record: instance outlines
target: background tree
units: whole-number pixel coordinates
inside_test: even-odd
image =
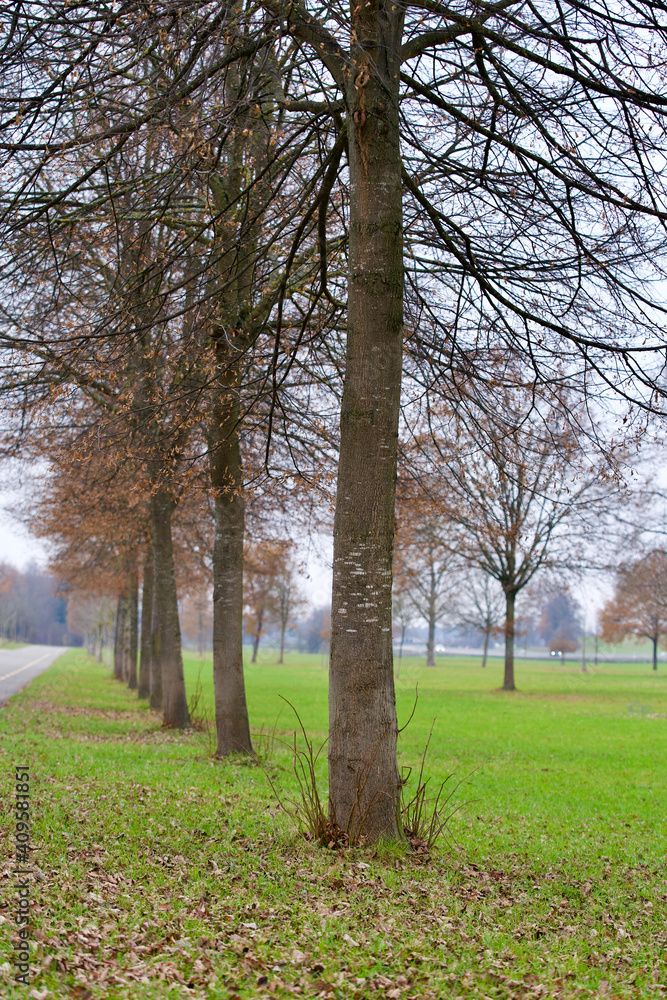
[[[494,391],[494,401],[503,420],[479,410],[466,414],[445,409],[431,415],[431,430],[423,436],[416,436],[412,448],[416,479],[439,506],[444,520],[454,523],[461,532],[456,551],[467,563],[498,581],[505,596],[505,662],[503,690],[515,690],[514,671],[515,612],[516,597],[540,569],[563,558],[571,565],[581,556],[577,551],[585,516],[589,538],[594,530],[595,512],[602,513],[610,497],[618,491],[606,481],[606,460],[602,454],[591,462],[590,441],[573,427],[571,418],[574,402],[554,396],[537,409],[530,386],[518,385]]]
[[[299,584],[299,573],[292,545],[288,541],[284,546],[278,561],[278,570],[275,585],[275,592],[273,612],[275,623],[279,631],[279,664],[283,664],[284,658],[285,639],[287,630],[295,625],[299,614],[306,606],[306,602],[301,592]]]
[[[394,624],[394,632],[398,634],[399,638],[399,642],[398,663],[396,667],[396,679],[399,679],[402,660],[404,643],[407,630],[413,624],[415,617],[415,608],[406,591],[397,588],[397,579],[395,574],[394,579],[394,590],[392,608],[392,620]]]
[[[482,669],[486,666],[490,639],[493,635],[502,634],[505,614],[505,601],[503,592],[496,584],[494,578],[487,574],[473,571],[466,572],[457,591],[454,606],[454,619],[457,624],[466,628],[472,628],[483,637]]]
[[[667,634],[667,553],[662,549],[654,549],[645,556],[628,565],[623,566],[618,570],[614,595],[603,607],[599,618],[601,636],[606,642],[619,643],[629,636],[649,639],[652,645],[652,667],[655,672],[658,668],[657,650],[660,639]]]
[[[426,499],[412,496],[410,500],[403,496],[400,503],[394,564],[395,592],[411,603],[414,609],[427,624],[427,666],[435,666],[435,635],[437,625],[451,609],[453,593],[459,581],[455,542],[452,537],[451,525],[446,517],[438,516],[438,512]]]
[[[551,651],[559,651],[563,653],[576,651],[579,647],[579,637],[582,633],[581,614],[580,606],[567,589],[559,588],[549,596],[543,606],[541,616],[537,628],[539,635]]]
[[[511,349],[528,359],[542,385],[580,370],[589,385],[608,385],[651,406],[664,336],[655,320],[664,262],[664,94],[654,54],[666,39],[652,2],[622,3],[617,9],[568,2],[550,10],[512,3],[478,4],[471,10],[413,0],[401,5],[382,0],[362,6],[261,3],[265,18],[250,17],[231,53],[224,51],[230,24],[204,3],[179,13],[159,5],[139,20],[131,8],[108,20],[106,12],[84,4],[74,22],[64,1],[50,6],[46,25],[39,8],[23,6],[12,23],[11,43],[5,47],[7,92],[2,121],[6,155],[5,233],[46,214],[64,193],[98,171],[143,127],[172,136],[171,118],[192,115],[198,100],[233,61],[298,42],[313,73],[294,72],[281,102],[285,120],[298,115],[300,129],[319,119],[336,124],[349,158],[320,188],[318,200],[325,201],[337,178],[349,188],[349,266],[346,349],[335,531],[331,675],[330,789],[333,818],[346,829],[359,813],[359,775],[364,772],[363,824],[369,837],[401,837],[391,630],[391,574],[397,439],[403,353],[404,287],[408,286],[410,353],[434,385],[467,368],[488,386],[498,385],[494,362],[479,361],[479,348]],[[83,52],[96,101],[70,84]],[[35,177],[63,176],[44,197],[33,198]],[[35,338],[12,330],[7,344],[29,352]],[[71,152],[85,147],[94,161],[76,171]],[[163,57],[145,60],[146,47],[165,35]],[[404,204],[410,236],[404,248]],[[5,280],[22,274],[19,260]],[[43,67],[59,66],[55,81]]]
[[[7,563],[0,563],[0,638],[10,641],[53,645],[80,644],[83,638],[84,632],[70,633],[67,622],[67,603],[55,577],[34,565],[28,566],[24,572]]]

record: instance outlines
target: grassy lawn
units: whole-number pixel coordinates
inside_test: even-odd
[[[213,762],[207,733],[161,731],[158,719],[81,651],[69,651],[0,712],[0,739],[3,867],[0,900],[0,995],[9,997],[152,998],[191,996],[221,998],[293,995],[366,998],[657,997],[667,993],[667,678],[644,664],[604,665],[583,676],[575,664],[518,662],[516,695],[500,693],[501,661],[480,670],[478,659],[443,659],[429,670],[416,660],[404,660],[398,684],[399,722],[408,720],[417,684],[420,693],[414,719],[401,738],[401,763],[416,766],[434,718],[428,769],[434,783],[454,771],[460,808],[452,820],[449,841],[428,860],[393,849],[329,852],[306,842],[278,809],[263,770],[247,760]],[[289,796],[294,784],[288,751],[267,735],[287,736],[295,720],[280,694],[293,702],[318,746],[326,734],[326,665],[322,657],[291,654],[283,667],[269,650],[248,671],[249,702],[260,755],[271,779]],[[12,782],[14,764],[30,763],[33,812],[33,977],[29,988],[13,984],[11,967],[14,921]],[[200,689],[200,715],[212,709],[210,661],[186,661],[188,690]]]

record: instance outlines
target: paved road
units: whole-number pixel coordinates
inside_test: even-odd
[[[42,645],[31,645],[18,649],[10,650],[0,649],[0,704],[16,693],[30,681],[39,675],[66,651],[65,647],[54,647]]]

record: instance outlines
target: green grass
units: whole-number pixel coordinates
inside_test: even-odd
[[[27,646],[27,643],[11,641],[4,639],[0,638],[0,649],[13,650],[23,648]]]
[[[0,880],[0,911],[9,934],[0,935],[0,994],[103,998],[307,996],[437,998],[658,997],[667,991],[667,852],[665,824],[667,797],[667,677],[642,665],[606,665],[582,676],[576,664],[518,662],[516,695],[500,693],[501,663],[495,660],[482,672],[477,659],[443,659],[429,670],[416,660],[404,660],[397,686],[399,721],[406,722],[419,687],[416,716],[401,738],[401,762],[415,767],[435,717],[429,764],[433,783],[455,771],[461,808],[452,821],[451,841],[428,861],[393,849],[330,852],[306,843],[279,811],[262,770],[246,760],[213,762],[206,734],[162,732],[157,718],[81,651],[69,651],[0,712],[3,874],[10,873],[13,830],[10,808],[13,764],[31,763],[34,824],[34,979],[29,988],[14,985],[1,966],[11,958],[14,894],[11,878]],[[289,754],[276,743],[267,751],[267,731],[287,736],[295,721],[280,695],[292,700],[317,744],[326,737],[327,676],[323,657],[291,654],[283,667],[269,650],[247,674],[250,711],[267,772],[287,795],[293,788]],[[213,704],[209,661],[186,660],[186,681],[191,692],[200,674],[204,712]]]

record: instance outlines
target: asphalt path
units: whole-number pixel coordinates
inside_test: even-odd
[[[60,656],[66,652],[66,648],[41,645],[32,645],[12,650],[0,649],[0,705],[4,702],[45,670]]]

